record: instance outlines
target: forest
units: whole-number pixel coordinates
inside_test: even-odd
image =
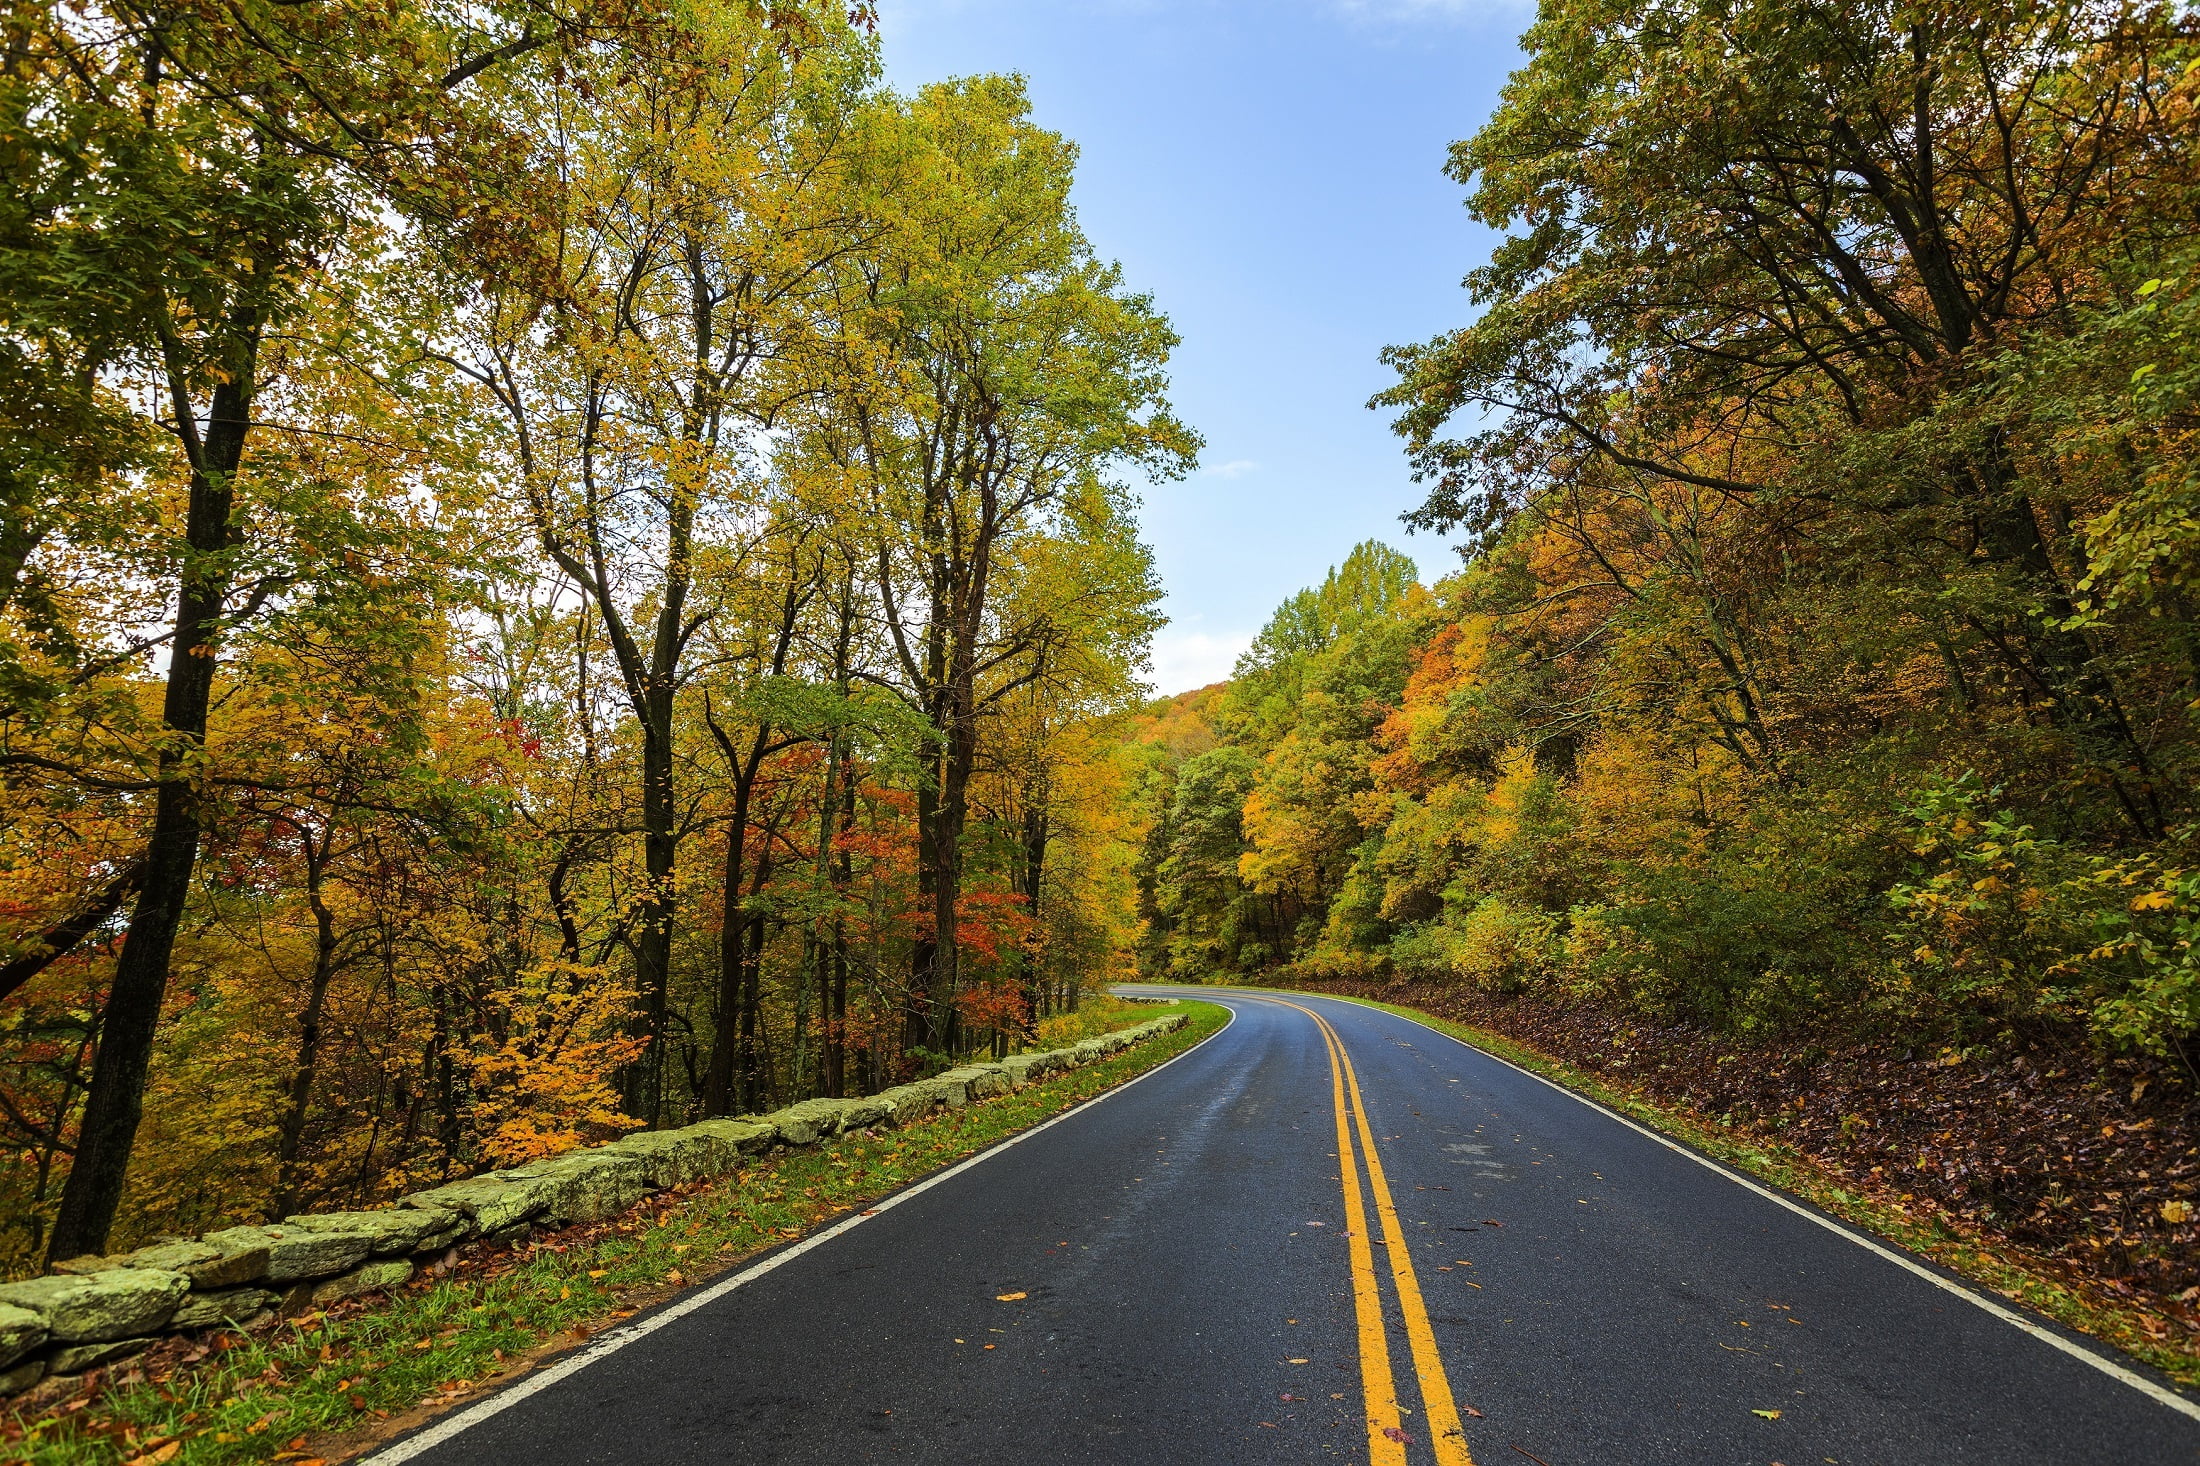
[[[2154,1248],[2166,1294],[2194,1283],[2196,1031],[2200,1031],[2200,739],[2200,397],[2200,25],[2174,5],[1544,2],[1496,114],[1450,155],[1474,216],[1503,240],[1468,278],[1472,323],[1388,353],[1396,382],[1379,396],[1427,493],[1409,528],[1461,537],[1421,561],[1371,541],[1277,610],[1225,684],[1152,706],[1123,746],[1143,834],[1138,860],[1144,971],[1410,991],[1472,1017],[1533,1010],[1547,1035],[1595,1019],[1599,1061],[1648,1073],[1703,1057],[1693,1093],[1732,1102],[1746,1072],[1762,1083],[1736,1113],[1773,1130],[1823,1118],[1825,1141],[1975,1214],[2121,1257]],[[1904,1145],[1899,1096],[1935,1094],[1928,1066],[1984,1076]],[[1862,1051],[1879,1089],[1842,1096],[1826,1057]]]
[[[1889,1118],[1829,1079],[1828,1056],[1864,1054],[1894,1092],[1978,1073],[1979,1119],[1921,1133],[1908,1182],[2146,1264],[2153,1287],[2194,1287],[2200,1075],[2200,586],[2200,23],[2179,4],[1544,0],[1495,114],[1451,153],[1450,172],[1497,247],[1466,279],[1465,325],[1391,351],[1380,397],[1420,486],[1414,558],[1369,541],[1277,610],[1225,684],[1154,703],[1142,680],[1161,598],[1136,495],[1193,468],[1201,441],[1168,404],[1169,321],[1085,239],[1070,201],[1076,146],[1037,124],[1016,77],[888,88],[873,10],[834,3],[91,3],[9,9],[0,117],[0,999],[0,1272],[311,1208],[351,1206],[644,1127],[865,1091],[1075,1028],[1081,998],[1115,977],[1362,984],[1603,1023],[1613,1062],[1771,1073],[1756,1109],[1893,1164]],[[2023,1148],[1993,1139],[2072,1088]]]
[[[300,4],[261,0],[198,6],[99,0],[10,7],[0,94],[0,928],[0,1271],[18,1273],[157,1236],[354,1204],[646,1127],[873,1089],[1075,1024],[1080,991],[1121,971],[1135,891],[1107,719],[1135,701],[1159,591],[1127,486],[1185,472],[1200,445],[1165,400],[1171,326],[1084,238],[1069,202],[1077,149],[1033,121],[1021,81],[988,75],[900,94],[883,84],[875,13],[834,3]]]

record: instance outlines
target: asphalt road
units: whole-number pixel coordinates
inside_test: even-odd
[[[459,1463],[1284,1463],[1819,1466],[2200,1463],[2200,1418],[2061,1349],[1806,1213],[1511,1068],[1407,1021],[1346,1003],[1200,990],[1235,1011],[1233,1025],[1173,1063],[675,1317],[643,1317],[598,1341],[587,1364],[544,1386],[537,1375],[375,1459]]]

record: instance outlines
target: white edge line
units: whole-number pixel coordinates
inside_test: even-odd
[[[1927,1267],[1912,1258],[1638,1122],[1541,1075],[1420,1020],[1354,999],[1322,994],[1298,994],[1349,1003],[1407,1021],[1534,1080],[1677,1153],[1736,1184],[1894,1264],[2170,1408],[2200,1421],[2200,1404],[2084,1346]]]
[[[636,1324],[606,1330],[588,1345],[547,1368],[525,1376],[484,1399],[427,1428],[360,1459],[359,1466],[394,1466],[415,1458],[588,1367],[595,1362],[696,1311],[861,1224],[1163,1071],[1227,1029],[1235,1020],[1235,1012],[1226,1008],[1230,1020],[1183,1052],[1036,1125],[1016,1133],[946,1169],[939,1171],[738,1273],[654,1313]]]

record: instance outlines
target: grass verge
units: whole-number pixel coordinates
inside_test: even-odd
[[[2200,1385],[2200,1354],[2180,1345],[2159,1317],[2060,1275],[2053,1264],[1956,1223],[1953,1219],[1858,1189],[1803,1151],[1757,1135],[1741,1135],[1724,1122],[1653,1098],[1507,1037],[1403,1005],[1313,990],[1263,989],[1358,1003],[1417,1021],[1569,1089],[1958,1274],[1981,1287],[2112,1346],[2183,1385]]]
[[[476,1395],[624,1319],[1107,1090],[1185,1051],[1226,1024],[1226,1009],[1191,1001],[1189,1025],[1106,1061],[894,1131],[850,1135],[829,1148],[779,1153],[729,1177],[651,1198],[618,1220],[555,1232],[472,1260],[447,1277],[422,1279],[390,1296],[284,1322],[267,1331],[174,1342],[164,1374],[106,1390],[78,1408],[25,1421],[1,1415],[0,1443],[8,1458],[39,1466],[144,1462],[144,1466],[209,1466],[268,1461],[310,1463],[354,1456],[397,1430]]]

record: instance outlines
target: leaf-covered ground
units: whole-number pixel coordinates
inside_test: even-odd
[[[84,1390],[30,1413],[0,1414],[0,1452],[33,1466],[125,1462],[210,1466],[276,1460],[304,1463],[339,1460],[577,1344],[615,1322],[940,1169],[1179,1054],[1224,1025],[1224,1009],[1195,1003],[1188,1026],[1099,1064],[896,1131],[858,1134],[828,1149],[781,1153],[731,1177],[650,1198],[620,1219],[539,1234],[515,1247],[462,1247],[454,1267],[424,1275],[388,1299],[361,1300],[255,1331],[174,1338],[112,1370],[87,1375]],[[1150,1018],[1152,1009],[1124,1005],[1132,1022]]]
[[[2079,1048],[1939,1051],[1903,1046],[1754,1045],[1692,1027],[1432,983],[1293,979],[1293,988],[1375,1000],[1448,1020],[1509,1057],[1622,1106],[1680,1136],[2114,1343],[2183,1379],[2200,1379],[2200,1104],[2190,1077],[2172,1063],[2135,1059],[2108,1061]]]

